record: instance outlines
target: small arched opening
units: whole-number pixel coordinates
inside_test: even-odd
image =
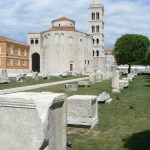
[[[99,34],[99,26],[96,26],[96,30]]]
[[[39,40],[37,38],[35,41],[35,44],[39,44]]]
[[[99,55],[99,51],[97,49],[96,54],[97,58]]]
[[[100,17],[98,16],[100,16],[98,11],[96,14],[96,18],[98,21]]]
[[[93,49],[93,56],[95,56],[95,53]]]
[[[92,33],[96,32],[95,31],[95,26],[92,26]]]
[[[93,11],[92,16],[92,20],[95,20],[95,13]]]
[[[34,44],[34,40],[32,38],[30,41],[30,44]]]
[[[96,39],[96,42],[98,46],[99,44],[99,39]]]

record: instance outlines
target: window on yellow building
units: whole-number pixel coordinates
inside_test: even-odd
[[[18,66],[22,65],[21,64],[19,59],[18,62]]]
[[[18,56],[22,55],[21,54],[21,52],[19,48],[18,49]]]
[[[27,56],[27,52],[28,51],[24,50],[24,56]]]
[[[10,54],[13,55],[14,53],[14,46],[12,44],[10,47]]]
[[[13,59],[8,60],[11,62],[9,62],[10,66],[13,66],[14,62]]]
[[[27,62],[28,61],[24,60],[24,66],[27,66]]]
[[[0,44],[0,55],[2,52],[2,46]]]
[[[2,64],[2,59],[0,57],[0,67]]]

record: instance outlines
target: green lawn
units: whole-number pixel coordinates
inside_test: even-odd
[[[68,138],[73,142],[73,147],[67,149],[74,150],[150,150],[150,76],[139,76],[130,84],[129,88],[125,89],[119,94],[111,94],[111,81],[106,81],[93,85],[87,88],[81,88],[76,92],[67,92],[66,95],[79,94],[94,94],[96,95],[104,91],[108,92],[113,98],[113,102],[110,104],[99,104],[99,122],[95,129],[86,129],[72,128],[68,128]],[[64,85],[57,85],[59,86],[48,87],[39,89],[33,91],[45,91],[60,92],[64,92]]]
[[[15,82],[17,81],[13,78],[10,79],[10,83],[8,84],[0,84],[0,90],[5,89],[13,88],[18,87],[26,86],[31,85],[39,84],[51,82],[60,81],[64,80],[75,79],[75,77],[70,77],[66,78],[52,78],[49,80],[45,80],[41,78],[38,79],[40,80],[34,80],[30,78],[27,78],[25,82]]]

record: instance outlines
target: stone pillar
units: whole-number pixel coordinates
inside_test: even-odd
[[[46,92],[48,93],[16,93],[12,94],[0,95],[0,134],[1,132],[0,141],[0,149],[3,150],[66,150],[66,104],[65,100],[67,95],[62,94],[58,94],[52,93]]]
[[[91,83],[95,83],[96,81],[96,74],[95,73],[91,73],[89,76],[89,80]]]
[[[112,81],[112,92],[115,93],[119,93],[120,92],[119,87],[119,70],[113,72]]]
[[[0,83],[9,83],[10,81],[8,77],[7,70],[5,69],[3,70],[1,70],[0,81]]]

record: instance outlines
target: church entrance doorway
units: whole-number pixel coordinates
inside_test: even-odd
[[[40,55],[38,53],[34,53],[33,55],[32,53],[32,71],[35,72],[40,72]]]
[[[70,64],[70,71],[73,71],[73,64]]]

